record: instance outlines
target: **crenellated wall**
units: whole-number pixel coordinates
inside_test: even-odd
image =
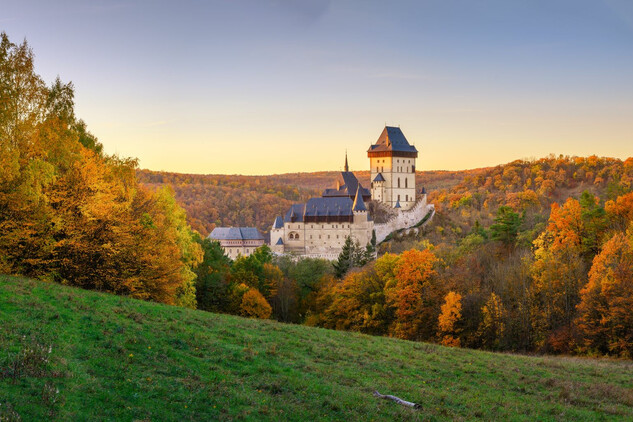
[[[427,195],[425,194],[420,196],[414,207],[409,210],[404,211],[402,210],[395,216],[390,219],[387,223],[374,225],[374,229],[376,233],[376,239],[377,243],[382,242],[391,233],[403,229],[410,228],[416,225],[425,217],[427,213],[432,211],[434,205],[427,205]]]

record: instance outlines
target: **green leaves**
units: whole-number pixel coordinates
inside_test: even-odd
[[[490,226],[490,232],[493,240],[501,241],[505,245],[509,247],[514,246],[520,227],[522,223],[522,219],[518,213],[514,212],[512,208],[507,206],[502,206],[497,210],[497,215],[494,220],[496,223]]]

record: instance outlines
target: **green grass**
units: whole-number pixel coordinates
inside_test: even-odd
[[[189,310],[12,277],[0,276],[0,420],[154,420],[292,420],[303,421],[332,420],[583,420],[592,421],[633,419],[633,363],[622,361],[548,357],[530,357],[446,348],[434,345],[248,319]],[[372,396],[374,390],[422,404],[422,410],[410,409]]]

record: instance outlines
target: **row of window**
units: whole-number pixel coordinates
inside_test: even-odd
[[[405,171],[405,167],[396,166],[395,171],[396,172],[405,173],[403,172],[410,173],[415,173],[415,167],[413,166],[412,165],[411,169],[407,166]],[[376,172],[384,172],[384,166],[376,166]]]
[[[232,248],[228,248],[227,252],[230,256],[233,252],[233,250]],[[251,253],[251,250],[248,248],[245,249],[245,254],[247,255]],[[235,253],[236,255],[241,252],[240,249],[241,248],[236,248]],[[256,249],[253,249],[253,253],[254,251]]]
[[[300,237],[299,234],[300,233],[292,232],[289,235],[289,239],[292,240],[299,240]],[[328,234],[326,239],[330,239],[331,237],[332,236]],[[312,239],[314,235],[310,235],[309,238]],[[323,235],[319,235],[318,238],[321,239]],[[336,238],[339,239],[339,235],[336,235]],[[407,197],[408,199],[408,194]]]
[[[350,224],[344,225],[346,224],[341,224],[339,228],[339,224],[330,224],[328,228],[336,229],[340,228],[344,229],[345,228],[350,228]],[[297,223],[296,228],[297,229],[301,229],[301,225]],[[321,229],[325,229],[326,224],[322,224],[321,227]],[[309,228],[314,229],[314,224],[311,224]],[[288,229],[291,229],[292,227],[293,226],[289,224]]]
[[[406,177],[404,180],[404,188],[408,188],[408,180]],[[397,187],[400,188],[401,188],[401,179],[399,178],[397,178]],[[373,181],[371,184],[371,185],[373,189]]]
[[[397,187],[399,188],[401,187],[400,178],[397,178]],[[405,178],[405,186],[403,187],[408,188],[408,179]]]
[[[385,159],[382,159],[382,162],[381,160],[377,160],[378,163],[383,162],[381,163],[385,163]],[[407,161],[406,159],[406,163],[409,164],[411,163],[411,161],[409,158]],[[397,157],[396,162],[396,163],[400,163],[399,159]],[[404,164],[405,162],[404,158],[402,162]]]

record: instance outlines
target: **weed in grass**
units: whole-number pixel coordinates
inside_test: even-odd
[[[60,393],[59,389],[52,384],[48,382],[46,382],[43,387],[41,395],[41,401],[44,406],[48,409],[48,415],[52,418],[56,415],[58,406],[61,404],[61,400]]]
[[[19,352],[14,355],[7,355],[0,364],[0,378],[11,379],[14,384],[19,379],[26,377],[42,377],[48,375],[48,367],[50,356],[52,352],[52,345],[46,345],[42,344],[32,339],[29,343],[23,347]],[[26,341],[26,336],[23,336],[23,341]]]
[[[276,356],[278,352],[277,349],[277,345],[278,344],[274,343],[268,347],[266,353],[267,355],[272,356]]]
[[[10,403],[6,402],[0,402],[0,422],[18,422],[23,420],[17,411],[16,411]]]

